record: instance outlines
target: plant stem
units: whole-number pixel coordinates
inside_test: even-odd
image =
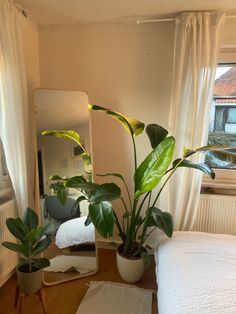
[[[126,188],[126,189],[128,196],[130,207],[131,208],[132,208],[132,204],[131,197],[128,187],[125,180],[122,180]]]
[[[148,207],[149,209],[151,200],[152,195],[152,191],[150,191],[149,194]]]
[[[126,230],[130,229],[129,228],[129,212],[127,208],[126,204],[123,198],[121,196],[121,200],[124,206],[125,210],[127,214],[127,223]],[[123,218],[123,230],[125,234],[124,220],[124,216]]]
[[[123,232],[117,216],[115,212],[116,211],[113,211],[115,219],[115,222],[117,227],[120,234],[120,238],[121,236],[123,243],[125,240],[124,232]]]
[[[123,198],[122,197],[120,198],[124,206],[126,213],[128,213],[128,210],[125,202]]]
[[[136,146],[133,134],[132,136],[132,140],[134,152],[134,160],[135,170],[134,174],[136,172],[137,166],[137,157]]]
[[[135,215],[138,202],[138,199],[134,199],[133,207],[131,211],[131,215],[130,224],[129,228],[126,233],[126,237],[124,245],[124,253],[126,253],[132,245],[134,231],[135,225]]]
[[[150,193],[151,192],[147,192],[140,205],[136,215],[135,218],[134,224],[136,224],[136,222],[139,216],[144,203]],[[140,225],[139,225],[134,233],[133,237],[132,237],[134,241],[136,238],[137,232],[140,227],[142,224],[141,222]]]

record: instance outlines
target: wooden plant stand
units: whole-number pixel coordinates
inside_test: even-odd
[[[17,285],[16,288],[15,297],[15,301],[14,305],[17,309],[17,313],[22,314],[23,314],[23,311],[24,301],[29,295],[24,293],[20,291],[19,285]],[[42,306],[43,312],[45,314],[46,314],[46,307],[44,293],[44,289],[42,286],[38,291],[33,294],[38,295]]]

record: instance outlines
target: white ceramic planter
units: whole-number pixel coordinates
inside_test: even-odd
[[[117,265],[119,273],[122,279],[126,282],[131,283],[135,283],[141,280],[145,270],[144,265],[142,258],[127,258],[122,256],[117,249]]]
[[[39,270],[30,273],[22,272],[18,270],[17,271],[17,276],[20,289],[22,292],[28,295],[29,294],[33,294],[38,291],[41,287],[42,285],[42,281],[43,269],[39,269]]]

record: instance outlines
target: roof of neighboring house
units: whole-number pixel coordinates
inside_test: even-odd
[[[222,75],[215,81],[214,92],[214,98],[222,97],[226,97],[228,98],[221,102],[231,102],[229,101],[233,99],[232,98],[236,97],[236,67],[232,67],[232,68]]]

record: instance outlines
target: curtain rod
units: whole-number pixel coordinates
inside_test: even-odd
[[[166,18],[160,19],[140,20],[136,20],[136,24],[152,23],[163,22],[175,21],[176,20],[176,16],[175,18]],[[236,15],[226,15],[225,18],[236,18]]]

